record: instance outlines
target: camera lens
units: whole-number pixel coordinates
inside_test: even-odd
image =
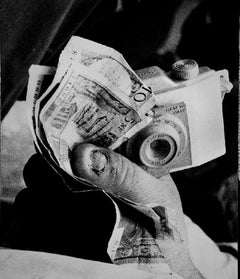
[[[160,174],[166,173],[175,163],[177,158],[182,154],[185,149],[187,142],[187,133],[185,130],[184,124],[179,119],[172,115],[166,114],[155,117],[153,122],[137,133],[126,143],[126,156],[149,172],[157,177],[160,177]]]
[[[140,148],[140,158],[143,164],[150,167],[155,168],[166,165],[168,163],[172,160],[176,153],[176,143],[174,139],[170,136],[164,133],[153,133],[148,136],[143,142]]]
[[[148,154],[152,157],[160,159],[158,160],[163,160],[167,157],[171,150],[171,146],[169,142],[170,141],[168,141],[164,139],[157,139],[159,140],[154,140],[150,145],[150,154]]]

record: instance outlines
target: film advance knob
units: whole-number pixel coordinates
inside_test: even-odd
[[[199,68],[197,62],[193,60],[189,59],[183,59],[185,60],[180,60],[176,62],[172,65],[172,72],[173,76],[177,79],[183,80],[187,80],[195,78],[199,73]]]

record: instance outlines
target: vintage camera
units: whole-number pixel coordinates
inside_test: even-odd
[[[222,155],[225,153],[225,144],[222,105],[224,94],[230,92],[233,85],[229,82],[228,71],[226,70],[215,71],[207,67],[198,67],[198,65],[194,60],[186,59],[175,62],[171,71],[167,73],[155,66],[135,71],[137,75],[151,88],[157,99],[157,105],[152,109],[151,113],[152,120],[150,124],[136,134],[126,142],[122,144],[118,151],[156,177],[160,177],[167,173],[185,169],[201,165]]]

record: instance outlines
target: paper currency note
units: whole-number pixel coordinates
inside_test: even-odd
[[[26,99],[28,110],[28,117],[30,130],[32,134],[34,142],[36,146],[41,153],[43,153],[43,147],[44,145],[46,151],[50,154],[53,160],[56,161],[50,149],[49,151],[46,146],[46,142],[44,143],[43,137],[39,136],[38,132],[37,134],[38,128],[36,118],[37,116],[38,118],[38,112],[36,115],[36,106],[37,102],[44,90],[44,88],[47,88],[54,76],[56,69],[55,67],[51,67],[38,65],[32,65],[29,69],[29,77],[27,91],[27,99]]]
[[[47,90],[37,102],[35,113],[37,132],[41,135],[41,123],[48,141],[55,155],[60,162],[66,162],[66,159],[69,155],[69,149],[77,142],[88,142],[102,146],[113,148],[118,147],[125,139],[131,136],[149,123],[150,118],[145,115],[155,105],[155,99],[150,89],[144,84],[127,63],[121,54],[113,49],[102,45],[79,37],[73,36],[60,55],[58,66],[53,82]],[[79,73],[74,76],[74,71]],[[69,162],[67,164],[70,172]],[[81,72],[81,76],[77,77]],[[76,94],[79,90],[80,94]]]
[[[159,240],[165,241],[170,237],[171,239],[171,233],[168,226],[164,224],[166,220],[163,213],[165,209],[159,206],[154,209],[148,207],[144,208],[141,206],[134,206],[135,209],[129,207],[127,217],[122,206],[121,207],[121,211],[115,201],[113,201],[116,211],[116,221],[111,238],[110,238],[107,251],[111,259],[114,264],[127,266],[133,268],[142,270],[157,274],[168,276],[173,274],[169,267],[159,244]],[[155,213],[155,209],[162,217]],[[160,224],[156,226],[156,222]]]
[[[129,137],[140,129],[146,126],[150,120],[147,118],[141,119],[137,112],[132,108],[129,100],[120,89],[101,75],[82,65],[79,65],[72,68],[65,77],[58,88],[43,108],[40,114],[40,119],[48,141],[59,161],[64,166],[68,159],[69,155],[69,151],[75,143],[88,142],[98,145],[112,148],[121,144],[125,137]]]
[[[149,88],[145,86],[141,80],[130,67],[120,53],[113,49],[91,41],[79,37],[73,36],[61,54],[56,72],[51,84],[43,94],[37,96],[34,101],[33,110],[33,118],[34,134],[46,149],[56,157],[61,166],[71,172],[69,162],[69,151],[76,142],[87,142],[106,147],[115,148],[119,146],[126,138],[130,137],[149,123],[150,118],[145,115],[154,106],[155,102],[154,96]]]
[[[151,91],[142,81],[132,69],[120,53],[112,48],[100,44],[77,36],[73,36],[64,49],[61,54],[56,75],[61,76],[64,72],[70,68],[72,64],[76,62],[92,68],[91,69],[100,73],[120,88],[131,98],[132,106],[136,110],[141,107],[140,113],[145,113],[151,109],[155,103],[155,99]],[[122,81],[123,75],[123,71],[118,71],[116,67],[123,67],[125,70],[130,82],[125,84]],[[119,76],[115,74],[119,72]]]
[[[35,117],[38,117],[39,111],[36,112],[36,107],[39,107],[38,102],[42,95],[52,82],[56,69],[55,67],[44,66],[40,65],[32,65],[29,69],[29,75],[27,93],[27,99],[26,99],[28,111],[28,117],[29,125],[35,145],[38,150],[42,155],[59,175],[64,179],[63,175],[63,171],[58,167],[59,165],[49,145],[46,141],[45,134],[41,131],[40,127],[36,126],[37,122]],[[81,185],[85,184],[92,188],[93,186],[86,181],[82,179],[77,179],[81,184]],[[81,188],[75,187],[75,191],[76,190],[86,191],[85,190],[89,191],[89,188],[85,188],[82,185]]]
[[[41,95],[42,89],[42,85],[46,76],[53,76],[55,73],[56,69],[55,67],[51,67],[38,65],[32,65],[29,69],[29,77],[27,91],[27,96],[26,100],[29,111],[28,112],[30,122],[30,126],[31,130],[36,128],[35,127],[36,123],[35,122],[35,109],[36,103],[39,98]],[[35,136],[35,133],[33,133],[33,136]]]

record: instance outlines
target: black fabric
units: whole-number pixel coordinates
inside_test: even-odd
[[[12,248],[23,249],[56,253],[88,259],[106,262],[110,262],[107,252],[107,245],[115,223],[115,208],[111,200],[101,191],[73,193],[64,185],[61,179],[57,179],[51,168],[41,157],[41,155],[35,154],[26,165],[24,171],[24,175],[27,187],[20,192],[16,198],[14,206],[15,224],[11,242]]]
[[[121,211],[121,215],[144,227],[148,228],[152,233],[153,225],[152,221],[144,215],[122,201],[107,196],[103,191],[99,190],[93,191],[91,187],[86,192],[86,186],[79,184],[79,193],[70,191],[60,177],[52,169],[48,163],[44,160],[40,154],[35,154],[28,161],[24,169],[24,177],[27,188],[23,189],[17,196],[15,200],[13,214],[15,222],[10,241],[11,248],[28,250],[41,251],[66,255],[105,262],[111,262],[107,252],[108,243],[114,228],[116,217],[115,207],[112,199],[117,203]]]

